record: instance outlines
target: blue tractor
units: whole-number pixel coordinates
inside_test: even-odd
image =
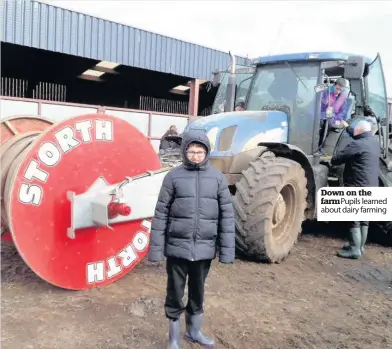
[[[392,151],[389,146],[390,136],[387,95],[381,59],[379,54],[373,61],[363,56],[337,52],[314,52],[260,57],[247,66],[237,66],[231,54],[232,64],[226,72],[215,73],[214,82],[219,86],[213,107],[212,115],[200,118],[187,126],[187,128],[200,128],[206,131],[212,146],[211,163],[226,175],[229,182],[236,214],[236,243],[238,251],[255,260],[278,263],[287,257],[297,240],[304,221],[316,219],[316,193],[320,187],[338,185],[343,169],[331,167],[329,161],[334,152],[351,141],[344,128],[331,128],[327,122],[320,126],[321,99],[323,91],[339,77],[343,77],[348,84],[349,96],[347,112],[345,116],[348,123],[359,118],[368,117],[374,122],[373,131],[380,139],[380,186],[392,186]],[[392,241],[391,222],[384,222],[383,229]]]

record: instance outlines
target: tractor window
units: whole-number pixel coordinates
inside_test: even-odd
[[[244,101],[247,94],[255,71],[255,67],[245,66],[236,65],[236,80],[237,90],[236,94],[235,103],[242,101]],[[226,100],[226,96],[228,80],[230,70],[230,66],[225,73],[224,71],[223,77],[217,92],[212,109],[212,114],[224,112],[224,105]]]
[[[384,77],[381,60],[381,59],[378,55],[369,68],[369,73],[366,79],[367,100],[369,105],[378,117],[382,119],[387,117],[388,107],[387,96]]]
[[[286,62],[284,63],[267,65],[259,67],[250,91],[247,104],[247,110],[259,111],[263,110],[267,111],[274,110],[284,111],[287,115],[289,127],[289,142],[299,147],[308,155],[312,152],[314,133],[314,121],[318,111],[316,107],[316,93],[314,89],[319,80],[320,68],[320,62],[290,63]]]
[[[317,84],[319,72],[319,64],[312,65],[306,64],[280,64],[261,67],[257,73],[252,91],[249,97],[247,108],[249,110],[263,110],[266,106],[274,104],[285,105],[290,109],[290,113],[301,114],[308,111],[315,102],[315,93],[314,88]],[[314,114],[314,108],[311,113]]]

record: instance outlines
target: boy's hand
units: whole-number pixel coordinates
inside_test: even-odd
[[[164,262],[163,260],[161,261],[148,261],[147,265],[155,268],[160,268],[164,267]]]

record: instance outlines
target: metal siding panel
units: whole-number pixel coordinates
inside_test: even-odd
[[[5,42],[6,40],[6,27],[7,23],[6,16],[6,9],[7,5],[6,1],[2,0],[0,2],[0,11],[2,22],[2,29],[0,35],[0,39]]]
[[[173,39],[171,41],[171,47],[170,56],[171,54],[170,61],[170,73],[175,74],[176,74],[176,67],[177,69],[176,62],[176,54],[177,44],[177,40]]]
[[[206,79],[208,79],[210,77],[213,70],[212,66],[213,58],[213,51],[212,49],[208,49],[207,58],[207,70]]]
[[[92,35],[92,17],[88,16],[86,16],[84,26],[84,33],[85,31],[84,40],[84,56],[90,58],[91,58]]]
[[[46,4],[42,4],[41,8],[40,9],[40,20],[39,41],[39,48],[42,49],[46,49],[48,46],[48,29],[47,31],[48,23],[48,7]]]
[[[203,71],[201,76],[203,79],[203,77],[205,78],[206,77],[208,73],[207,74],[208,68],[207,64],[208,52],[208,48],[204,48],[202,49],[203,51]]]
[[[39,3],[34,2],[33,4],[32,23],[32,39],[31,46],[34,47],[38,48],[39,46],[39,26],[40,22]]]
[[[127,65],[128,65],[129,59],[129,29],[127,26],[123,26],[123,36],[122,41],[123,53],[123,57],[122,64]]]
[[[91,33],[91,58],[96,59],[98,59],[99,39],[99,31],[98,27],[99,21],[97,18],[93,17],[92,16]]]
[[[182,41],[180,41],[180,45],[179,60],[179,74],[182,76],[186,76],[186,73],[184,68],[185,66],[185,59],[184,61],[185,55],[185,43]]]
[[[98,60],[98,57],[103,57],[104,55],[105,40],[104,39],[104,22],[102,19],[98,19],[98,47],[97,52],[98,50],[97,58]]]
[[[23,15],[24,15],[23,35],[23,42],[22,44],[26,46],[31,46],[31,25],[32,15],[31,6],[31,2],[25,2],[24,5],[24,11]]]
[[[85,49],[84,45],[85,37],[85,17],[83,14],[79,14],[77,18],[77,55],[80,56],[85,57]]]
[[[157,42],[158,60],[158,71],[163,72],[165,71],[165,64],[164,64],[166,57],[166,39],[163,37],[159,35],[157,37]]]
[[[190,44],[186,42],[185,41],[184,50],[184,54],[183,58],[184,64],[184,75],[189,76],[190,74]]]
[[[22,38],[23,18],[23,2],[17,1],[14,4],[15,10],[14,8],[15,22],[13,28],[15,30],[14,35],[14,42],[19,45],[22,44]]]
[[[128,65],[133,66],[134,66],[135,48],[135,29],[131,27],[128,27],[128,50],[129,54],[128,59]]]
[[[62,45],[62,51],[68,54],[72,53],[71,52],[72,38],[71,40],[72,30],[71,12],[67,10],[67,11],[64,12],[63,19],[63,29],[62,33],[63,37],[61,42],[60,40],[60,45]],[[60,29],[60,36],[61,34],[61,27]]]
[[[175,39],[169,38],[168,42],[168,46],[167,53],[168,59],[167,63],[169,67],[170,68],[166,71],[169,73],[174,74],[174,72],[175,66],[174,68],[175,62],[175,48],[176,42],[175,44]]]
[[[55,8],[54,8],[50,6],[48,9],[48,17],[47,36],[47,49],[54,52],[55,48],[56,33],[55,28]]]
[[[158,35],[155,34],[155,49],[156,65],[156,71],[161,71],[161,63],[163,50],[162,49],[162,38]]]
[[[110,43],[109,47],[110,53],[110,57],[109,61],[112,62],[117,62],[117,29],[118,25],[116,23],[110,22]]]
[[[194,55],[193,64],[195,65],[196,71],[194,72],[194,76],[201,76],[202,70],[202,61],[201,47],[197,46],[194,46]]]
[[[190,71],[189,76],[192,77],[197,75],[197,69],[194,58],[195,52],[195,47],[194,45],[190,45]]]
[[[5,11],[6,15],[5,22],[5,41],[10,42],[14,42],[13,29],[14,25],[15,27],[14,19],[13,10],[14,12],[15,3],[13,2],[8,2],[8,0],[5,4]]]
[[[77,44],[78,36],[78,17],[77,13],[73,12],[71,12],[71,24],[70,31],[71,35],[70,46],[70,53],[73,55],[77,55],[77,51],[78,43]]]
[[[185,76],[184,71],[184,61],[183,59],[184,55],[183,51],[184,47],[184,43],[181,39],[179,42],[178,40],[177,53],[176,57],[177,63],[177,74],[181,76]]]
[[[145,68],[150,70],[154,70],[155,68],[155,58],[152,54],[152,39],[153,33],[147,32],[146,35],[147,35],[146,42],[146,63]]]
[[[166,72],[170,72],[171,62],[170,63],[171,49],[171,39],[167,37],[164,37],[163,45],[164,43],[165,45],[165,55],[163,58],[163,71]]]
[[[146,40],[147,36],[146,31],[142,30],[140,32],[140,42],[139,61],[139,67],[142,68],[146,68]]]
[[[140,30],[135,28],[134,31],[134,66],[136,67],[140,67]]]
[[[117,28],[116,47],[116,63],[124,64],[123,47],[123,36],[124,26],[120,24],[118,24]]]
[[[61,52],[63,51],[63,40],[65,36],[65,32],[64,28],[65,28],[64,16],[64,12],[57,8],[56,10],[55,17],[55,46],[54,51]]]
[[[151,38],[151,48],[150,53],[151,61],[151,65],[150,69],[153,70],[157,70],[158,55],[157,54],[157,35],[154,33],[152,33]]]
[[[111,31],[111,22],[107,21],[103,21],[104,33],[104,40],[103,55],[102,60],[110,61],[111,59],[110,51]]]

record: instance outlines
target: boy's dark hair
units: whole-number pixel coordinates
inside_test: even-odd
[[[191,146],[195,146],[203,148],[206,152],[207,151],[206,146],[203,144],[199,142],[193,142],[189,144],[187,148],[188,150]]]

